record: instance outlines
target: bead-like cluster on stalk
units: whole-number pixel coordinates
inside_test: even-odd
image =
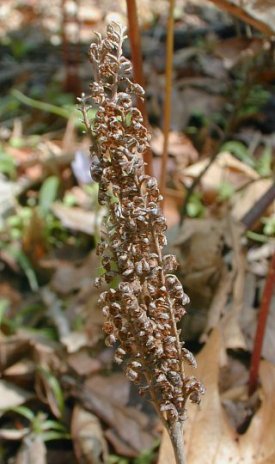
[[[177,324],[185,313],[185,305],[190,301],[174,272],[177,266],[176,258],[172,255],[163,255],[162,250],[166,243],[166,222],[160,210],[161,197],[156,179],[144,174],[142,155],[148,146],[149,136],[140,112],[133,103],[135,97],[141,98],[145,91],[131,80],[132,65],[122,54],[122,44],[125,37],[124,32],[117,24],[108,25],[106,38],[102,39],[99,34],[90,49],[90,58],[94,68],[94,80],[90,85],[90,96],[83,95],[80,100],[84,123],[92,138],[91,156],[92,160],[91,174],[93,179],[99,183],[99,203],[107,207],[108,213],[105,219],[102,239],[97,248],[104,270],[103,280],[112,284],[112,288],[100,295],[100,304],[105,317],[104,330],[107,335],[107,345],[116,345],[115,360],[124,366],[127,377],[140,385],[140,393],[148,391],[161,418],[167,426],[184,419],[185,404],[188,397],[194,402],[198,402],[203,388],[196,378],[185,376],[184,363],[196,365],[193,354],[184,347]],[[91,108],[96,109],[96,116],[91,120],[88,113]]]

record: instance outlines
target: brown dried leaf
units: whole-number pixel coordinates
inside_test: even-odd
[[[86,286],[90,286],[91,282],[91,278],[97,276],[97,270],[99,266],[99,259],[93,251],[84,262],[78,263],[73,263],[61,261],[58,266],[54,274],[51,282],[51,286],[54,290],[63,295],[70,293],[85,287]]]
[[[25,439],[19,450],[16,457],[15,464],[47,464],[46,455],[46,447],[44,443],[40,437],[36,436],[33,439]]]
[[[23,357],[28,354],[31,348],[29,341],[22,339],[17,336],[4,337],[1,333],[0,338],[0,349],[1,353],[0,360],[0,372],[1,372],[12,365],[18,361]]]
[[[244,189],[234,195],[234,202],[232,210],[232,216],[238,220],[242,218],[269,189],[272,186],[273,182],[271,179],[261,179],[254,182],[249,185]],[[271,208],[275,206],[275,202],[272,203]]]
[[[170,155],[175,156],[182,167],[186,166],[192,162],[196,162],[199,156],[197,151],[189,138],[185,135],[179,132],[169,132],[168,152]],[[161,156],[163,152],[163,143],[164,138],[161,130],[158,129],[153,132],[153,136],[151,140],[151,147],[153,151],[156,155]]]
[[[126,456],[134,457],[139,455],[141,451],[151,448],[155,437],[150,420],[144,413],[133,407],[127,407],[122,404],[122,392],[120,391],[121,379],[117,378],[117,382],[112,383],[112,377],[106,377],[93,383],[92,379],[88,381],[88,386],[84,387],[81,392],[75,393],[81,400],[85,408],[93,412],[105,422],[114,431],[115,435],[119,437],[119,441],[124,443],[130,452]]]
[[[103,464],[107,462],[107,446],[100,423],[95,415],[77,405],[74,407],[71,426],[71,430],[75,452],[79,463],[84,464]]]
[[[68,228],[75,231],[79,231],[91,235],[94,233],[97,219],[95,213],[90,211],[88,212],[77,207],[70,207],[66,206],[61,203],[56,202],[52,206],[52,211],[60,220],[64,227]]]
[[[90,375],[98,371],[102,368],[102,362],[98,359],[91,357],[87,350],[81,350],[81,351],[74,353],[70,354],[67,358],[67,362],[71,368],[72,368],[76,371],[78,375],[84,376]]]
[[[4,380],[0,380],[0,410],[4,410],[16,407],[22,404],[33,397],[31,393],[15,385]]]
[[[235,188],[239,188],[246,184],[249,181],[259,179],[259,176],[256,171],[227,152],[221,152],[201,179],[201,183],[203,190],[217,190],[223,182],[230,182]],[[197,162],[184,170],[184,181],[187,186],[191,184],[193,179],[200,175],[200,174],[205,168],[209,161],[208,159]]]
[[[237,464],[241,462],[255,464],[271,464],[275,451],[275,424],[274,417],[275,399],[274,395],[275,383],[275,366],[264,361],[261,365],[260,374],[262,385],[262,405],[254,416],[246,433],[239,436],[230,425],[227,417],[222,407],[218,389],[219,357],[221,346],[221,337],[218,331],[213,331],[209,340],[198,357],[198,368],[197,377],[203,380],[206,387],[206,394],[200,407],[188,406],[188,417],[185,428],[185,441],[187,460],[188,464],[219,464],[224,463]],[[175,463],[171,446],[167,434],[165,434],[162,442],[158,464]]]

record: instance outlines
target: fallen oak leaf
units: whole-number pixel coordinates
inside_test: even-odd
[[[188,419],[185,426],[185,439],[186,457],[188,464],[228,464],[238,464],[242,462],[252,464],[274,464],[275,446],[275,423],[274,419],[275,401],[274,393],[275,385],[275,366],[264,360],[261,365],[260,376],[262,387],[262,405],[252,419],[249,427],[245,434],[239,435],[230,425],[226,414],[222,407],[218,389],[219,357],[221,346],[221,336],[218,331],[214,330],[204,348],[198,357],[198,374],[203,381],[207,392],[199,409],[189,405],[188,409]],[[161,445],[158,464],[175,464],[173,453],[168,437],[165,433]]]
[[[88,464],[103,464],[107,462],[107,444],[104,438],[103,431],[101,427],[100,422],[96,416],[90,412],[84,409],[80,406],[76,405],[74,408],[73,413],[71,427],[71,431],[75,453],[79,463]]]
[[[224,463],[231,462],[229,459],[237,453],[237,446],[235,442],[236,435],[226,421],[225,417],[219,397],[218,386],[219,364],[219,359],[221,348],[221,336],[218,330],[214,330],[204,348],[197,358],[198,362],[198,375],[202,380],[206,388],[206,394],[200,407],[193,408],[190,404],[187,409],[188,418],[185,425],[185,434],[184,439],[186,452],[186,456],[188,464],[203,464]],[[158,464],[175,463],[172,449],[168,440],[168,436],[164,435],[160,451]]]
[[[69,388],[71,395],[75,397],[80,401],[84,408],[93,413],[107,424],[113,432],[108,436],[112,437],[112,443],[115,448],[116,442],[120,448],[123,442],[128,457],[137,457],[142,450],[146,450],[152,448],[156,435],[152,421],[145,414],[134,407],[128,407],[122,404],[122,399],[120,393],[115,394],[111,394],[108,386],[106,390],[101,382],[101,391],[98,391],[99,383],[89,381],[84,385],[79,385],[71,378],[63,378],[63,384]],[[112,385],[112,377],[106,377],[106,385]],[[113,391],[119,386],[120,382],[115,386],[113,383]]]

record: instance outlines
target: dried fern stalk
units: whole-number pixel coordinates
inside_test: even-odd
[[[174,447],[177,463],[182,464],[184,460],[182,429],[187,398],[198,404],[203,388],[199,381],[185,375],[184,364],[196,365],[193,355],[183,346],[177,324],[185,313],[184,305],[190,301],[178,279],[173,273],[177,266],[176,258],[172,255],[163,255],[162,250],[166,243],[166,223],[159,206],[161,198],[156,179],[144,174],[142,155],[148,146],[149,137],[140,112],[134,105],[133,96],[143,96],[144,90],[131,80],[132,65],[122,54],[122,45],[125,35],[121,27],[116,24],[107,26],[107,36],[103,39],[98,33],[96,42],[91,45],[90,58],[94,68],[94,80],[90,85],[90,95],[83,95],[79,100],[85,126],[92,139],[91,155],[92,159],[91,173],[94,180],[99,183],[99,203],[106,206],[108,210],[101,239],[96,251],[101,257],[105,275],[98,280],[104,279],[108,284],[119,279],[119,285],[102,293],[99,301],[106,319],[103,328],[107,335],[107,345],[118,344],[115,354],[115,362],[123,364],[127,377],[140,385],[140,393],[149,393],[158,414],[169,433]],[[89,120],[89,111],[92,107],[97,109],[94,121]]]

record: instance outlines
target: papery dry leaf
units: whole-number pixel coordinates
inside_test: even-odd
[[[14,336],[7,337],[1,334],[0,337],[0,372],[11,366],[18,361],[24,356],[29,354],[31,347],[30,343],[25,339],[21,339],[18,335]]]
[[[230,462],[229,458],[235,454],[237,447],[234,442],[235,434],[227,423],[222,407],[219,396],[218,387],[219,359],[221,348],[221,334],[216,330],[214,330],[204,348],[197,358],[198,362],[198,375],[202,380],[206,388],[206,393],[199,407],[188,406],[187,411],[188,417],[185,424],[185,439],[186,455],[188,464],[226,464]],[[162,442],[158,464],[175,464],[173,452],[166,433]]]
[[[93,251],[84,261],[71,263],[67,261],[61,261],[56,270],[52,278],[51,283],[51,287],[57,292],[63,295],[73,292],[82,288],[86,286],[90,287],[91,278],[96,276],[99,266],[100,266],[99,259]],[[94,271],[94,275],[90,274]]]
[[[185,135],[179,132],[173,131],[169,133],[168,152],[171,155],[176,157],[181,166],[187,166],[191,162],[195,162],[199,157],[198,151],[197,151],[189,138]],[[150,143],[152,150],[156,155],[161,156],[163,152],[163,134],[160,129],[156,129],[153,133],[153,135]]]
[[[237,159],[229,152],[221,152],[203,176],[201,180],[201,183],[203,190],[217,190],[223,182],[230,182],[235,188],[239,188],[246,184],[249,181],[259,179],[259,174],[253,169],[246,164]],[[205,168],[209,161],[208,159],[197,162],[185,169],[183,175],[183,179],[186,185],[191,184],[193,179],[200,175],[200,174]]]
[[[107,462],[107,446],[99,420],[95,415],[77,405],[74,407],[71,426],[71,431],[75,453],[80,464],[103,464]]]
[[[232,272],[229,272],[226,265],[224,265],[221,270],[220,279],[218,284],[214,295],[208,312],[208,318],[204,333],[201,338],[201,341],[206,341],[208,332],[218,325],[219,321],[222,315],[223,311],[228,299],[228,297],[232,287]]]
[[[105,422],[115,433],[119,438],[119,440],[125,443],[129,452],[126,456],[134,457],[138,456],[142,450],[150,449],[153,445],[155,437],[150,420],[144,413],[133,407],[128,407],[123,405],[110,394],[112,383],[111,376],[105,379],[109,386],[105,392],[102,385],[101,391],[98,391],[98,386],[92,387],[89,380],[87,387],[83,387],[81,392],[77,392],[77,396],[81,400],[84,407],[93,412]]]
[[[14,440],[16,441],[21,440],[29,433],[29,429],[27,428],[22,428],[18,430],[16,429],[6,429],[2,428],[1,430],[0,428],[0,439],[7,440]]]
[[[68,365],[77,372],[78,375],[83,376],[87,376],[97,372],[102,369],[102,362],[98,359],[93,357],[89,354],[87,350],[83,349],[75,353],[68,355],[67,360]]]
[[[261,179],[247,186],[247,187],[234,195],[234,202],[232,210],[232,215],[235,219],[240,220],[255,204],[269,189],[272,186],[273,182],[271,179]],[[275,203],[273,201],[273,208],[274,210]]]
[[[113,373],[111,377],[102,376],[98,375],[94,375],[86,380],[85,385],[91,390],[92,394],[95,393],[103,394],[107,397],[112,399],[112,402],[125,406],[126,406],[129,400],[130,392],[130,383],[128,379],[121,373]]]
[[[0,410],[4,410],[16,407],[22,404],[33,397],[33,394],[15,385],[4,380],[0,380]]]
[[[36,436],[29,439],[25,439],[18,452],[16,457],[15,464],[47,464],[46,453],[46,447],[40,436]]]
[[[185,427],[185,439],[187,460],[188,464],[226,464],[274,464],[275,446],[275,423],[274,419],[275,401],[274,391],[275,387],[275,366],[265,361],[261,362],[260,375],[262,386],[262,405],[253,417],[249,427],[245,434],[239,436],[229,424],[228,419],[222,407],[218,389],[219,357],[221,346],[221,336],[215,329],[204,348],[198,357],[198,374],[203,380],[206,387],[206,393],[200,407],[195,408],[190,404],[188,408],[188,417]],[[174,458],[172,449],[167,435],[164,435],[161,447],[158,464],[174,464]]]
[[[82,210],[81,208],[75,207],[69,207],[62,204],[62,203],[57,202],[52,205],[51,210],[58,218],[61,222],[63,226],[70,229],[75,231],[79,231],[87,234],[92,235],[95,231],[96,224],[98,220],[98,213],[97,216],[94,212]]]

